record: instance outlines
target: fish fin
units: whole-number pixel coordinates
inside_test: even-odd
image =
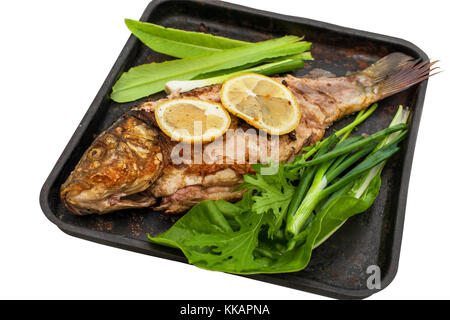
[[[430,73],[438,68],[430,68],[439,61],[430,62],[430,61],[421,62],[418,60],[411,61],[404,65],[394,73],[389,76],[378,84],[378,90],[377,94],[380,99],[390,96],[394,94],[402,91],[408,88],[425,80],[440,72]]]
[[[391,75],[397,72],[404,66],[411,62],[413,58],[405,54],[399,52],[395,52],[384,57],[379,60],[367,68],[356,74],[362,76],[369,78],[371,83],[374,84],[384,80]]]
[[[355,75],[358,76],[362,79],[368,80],[377,96],[377,100],[379,100],[404,90],[432,76],[431,72],[437,68],[431,69],[431,68],[437,61],[433,62],[425,61],[420,63],[420,59],[416,60],[409,56],[399,52],[395,52],[384,57],[366,69]]]

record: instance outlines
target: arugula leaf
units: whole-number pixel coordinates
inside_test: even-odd
[[[199,32],[193,32],[163,27],[155,24],[142,22],[125,18],[125,23],[130,31],[146,45],[155,51],[175,57],[180,58],[199,56],[205,54],[238,47],[250,44],[248,42],[231,39]]]

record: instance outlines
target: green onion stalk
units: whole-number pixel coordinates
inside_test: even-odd
[[[330,203],[334,200],[334,198],[346,193],[349,196],[358,199],[364,194],[374,178],[381,174],[381,172],[386,164],[387,161],[384,161],[368,171],[352,184],[348,184],[347,186],[343,188],[339,191],[334,193],[320,208],[324,208]],[[404,109],[403,106],[399,106],[399,108],[395,116],[390,125],[391,127],[400,124],[407,122],[410,114],[409,110]],[[390,143],[395,139],[399,138],[400,133],[397,132],[390,135],[378,144],[374,151],[379,150]],[[315,243],[314,248],[318,247],[320,245],[324,242],[342,226],[346,221],[345,219],[342,223],[322,237],[319,241]],[[319,212],[322,209],[318,209]]]
[[[304,168],[300,180],[289,207],[286,220],[286,232],[289,237],[294,237],[307,227],[316,208],[324,201],[334,193],[352,184],[356,196],[361,196],[370,182],[383,168],[387,159],[399,150],[398,143],[406,137],[408,112],[400,106],[397,113],[389,127],[365,138],[360,137],[346,139],[350,133],[362,119],[366,118],[366,112],[361,112],[352,124],[324,140],[318,145],[311,149],[308,153],[317,153],[312,160],[307,161],[305,156],[298,160],[295,165]],[[361,162],[346,173],[343,177],[335,179],[359,161]],[[328,151],[335,141],[338,141],[333,149]],[[341,139],[336,138],[338,134],[342,135]],[[368,109],[372,112],[375,110]]]

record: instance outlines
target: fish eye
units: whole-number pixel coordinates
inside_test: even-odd
[[[102,156],[102,150],[99,148],[93,148],[89,153],[89,158],[95,160],[99,160]]]

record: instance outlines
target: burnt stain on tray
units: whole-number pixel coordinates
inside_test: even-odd
[[[372,265],[378,265],[382,272],[382,284],[387,285],[395,275],[398,259],[410,166],[426,86],[426,82],[380,102],[379,107],[369,120],[359,126],[357,134],[372,133],[388,126],[399,104],[409,107],[412,112],[411,120],[414,139],[403,144],[402,150],[389,161],[382,175],[382,184],[379,196],[368,211],[350,219],[328,240],[314,251],[309,266],[297,273],[249,276],[255,279],[338,298],[364,298],[375,292],[367,289],[366,282],[368,277],[367,268]],[[253,42],[290,34],[298,35],[313,43],[312,51],[315,61],[307,61],[304,68],[293,73],[301,77],[314,68],[320,68],[341,76],[361,70],[391,52],[400,51],[417,58],[426,58],[425,54],[413,45],[405,41],[335,26],[300,18],[287,17],[220,2],[219,1],[153,1],[144,13],[142,20],[184,30],[207,32],[213,34]],[[176,250],[147,243],[147,233],[154,235],[165,232],[178,218],[154,212],[150,209],[132,209],[100,216],[76,216],[66,209],[59,199],[59,189],[94,138],[130,108],[148,100],[154,100],[164,97],[162,93],[130,103],[118,104],[108,99],[111,88],[120,73],[143,63],[164,61],[172,58],[151,50],[135,39],[131,38],[83,121],[50,175],[41,192],[41,205],[47,217],[64,231],[72,235],[101,243],[160,257],[187,262],[182,254]],[[353,118],[347,117],[337,122],[328,130],[328,134],[350,123]]]

